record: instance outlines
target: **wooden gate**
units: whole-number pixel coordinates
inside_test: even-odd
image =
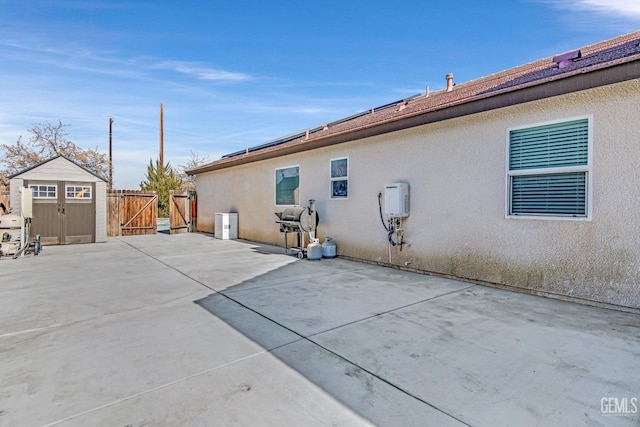
[[[170,227],[170,234],[185,233],[189,231],[190,223],[190,215],[191,211],[189,194],[177,191],[170,191],[169,197]]]
[[[107,232],[108,236],[122,236],[148,234],[155,234],[157,230],[158,201],[156,192],[150,191],[124,190],[115,190],[107,193],[108,207],[108,223]]]

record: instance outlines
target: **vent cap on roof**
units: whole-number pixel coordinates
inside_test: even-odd
[[[449,73],[445,76],[447,83],[446,91],[448,92],[452,91],[455,84],[453,81],[454,76],[453,73]]]
[[[552,61],[557,64],[559,68],[564,68],[572,64],[574,60],[581,58],[581,50],[577,50],[569,52],[553,57]]]

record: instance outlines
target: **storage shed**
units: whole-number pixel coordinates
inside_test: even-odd
[[[33,216],[30,235],[40,234],[42,244],[66,244],[102,242],[106,241],[106,196],[107,184],[105,180],[67,158],[60,155],[15,174],[10,177],[10,196],[14,214],[20,214],[20,190],[25,187],[33,189]]]

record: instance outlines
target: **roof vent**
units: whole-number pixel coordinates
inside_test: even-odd
[[[572,64],[574,60],[581,58],[581,50],[577,50],[569,52],[553,57],[552,61],[559,66],[557,68],[564,68]]]
[[[446,90],[448,92],[452,91],[455,84],[453,81],[454,76],[453,73],[449,73],[445,76],[447,81],[447,85]]]

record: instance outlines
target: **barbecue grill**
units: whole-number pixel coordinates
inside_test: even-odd
[[[280,227],[280,232],[284,234],[285,250],[287,254],[291,251],[297,254],[298,258],[304,258],[306,250],[304,233],[309,233],[309,242],[313,241],[316,237],[316,231],[319,218],[315,208],[315,200],[309,200],[309,206],[305,207],[297,206],[285,208],[283,211],[274,213],[279,218],[276,222]],[[289,233],[295,233],[297,236],[298,247],[289,247],[287,235]]]

